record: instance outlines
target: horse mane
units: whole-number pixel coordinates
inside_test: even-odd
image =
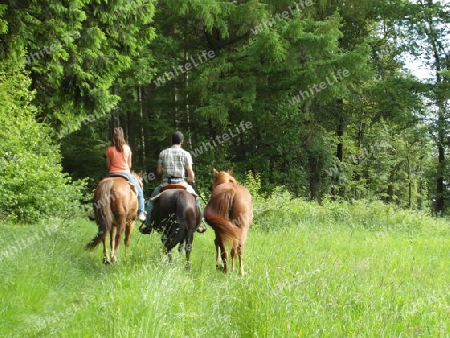
[[[238,184],[237,180],[232,176],[233,172],[233,170],[229,170],[228,172],[222,171],[219,172],[215,169],[213,169],[213,171],[215,175],[213,186],[213,187],[226,183],[231,183]]]

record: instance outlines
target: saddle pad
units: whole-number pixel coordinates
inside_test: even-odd
[[[182,186],[182,188],[174,188],[173,186],[178,186],[175,184],[174,183],[171,188],[162,189],[166,187],[165,185],[163,188],[160,189],[164,191],[162,191],[155,196],[150,198],[151,201],[153,202],[159,198],[162,194],[165,191],[170,189],[177,190],[186,190],[186,187]],[[195,199],[196,198],[199,196],[197,194],[191,193],[192,197],[193,195]]]

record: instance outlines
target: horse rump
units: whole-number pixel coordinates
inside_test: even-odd
[[[204,219],[214,230],[227,238],[232,240],[240,237],[241,233],[240,229],[237,225],[237,221],[232,219],[230,213],[234,202],[235,192],[231,189],[227,189],[229,190],[224,190],[221,194],[217,194],[212,196],[204,210]]]

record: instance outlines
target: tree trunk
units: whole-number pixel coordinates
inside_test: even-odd
[[[421,179],[420,180],[418,184],[418,191],[417,204],[417,208],[418,210],[422,210],[422,201],[423,183]]]
[[[336,156],[339,162],[339,163],[343,163],[343,153],[344,149],[343,140],[345,125],[344,127],[344,122],[342,118],[339,118],[339,121],[336,130],[336,135],[338,139],[338,141],[336,151]],[[339,196],[344,197],[345,193],[344,189],[340,184],[340,179],[339,175],[336,175],[332,182],[332,188],[331,192],[332,196]]]
[[[144,166],[146,161],[146,152],[145,143],[144,122],[143,102],[142,95],[142,87],[139,85],[137,89],[138,90],[138,94],[140,123],[140,159],[139,165]]]
[[[336,128],[336,135],[338,141],[336,147],[336,157],[339,163],[343,163],[343,156],[344,148],[343,139],[345,128],[345,122],[343,116],[343,99],[336,99],[336,113],[339,114],[338,120]],[[339,196],[344,197],[345,193],[344,188],[340,184],[340,175],[336,175],[331,177],[331,196]]]
[[[436,188],[436,213],[441,216],[445,209],[444,196],[445,185],[444,180],[445,157],[445,150],[442,144],[438,144],[438,169],[436,183],[437,183]]]
[[[310,198],[311,200],[315,200],[320,203],[319,189],[320,177],[319,175],[320,171],[320,167],[317,160],[316,156],[310,154],[308,155],[309,171],[309,182]]]
[[[444,177],[446,164],[445,153],[446,125],[446,102],[448,93],[441,88],[443,83],[446,82],[444,77],[441,74],[441,70],[449,70],[448,56],[445,52],[445,46],[443,46],[443,38],[441,35],[441,28],[438,28],[435,19],[430,10],[434,8],[435,4],[433,0],[417,1],[422,8],[423,13],[425,13],[424,25],[422,26],[425,36],[430,47],[430,60],[432,57],[432,62],[435,70],[436,82],[435,86],[433,87],[438,111],[437,122],[437,137],[438,161],[436,183],[436,201],[435,210],[437,215],[442,215],[445,210],[445,186]]]
[[[135,128],[134,130],[133,116],[132,112],[129,110],[127,110],[126,119],[126,124],[124,127],[124,131],[127,142],[129,145],[133,154],[132,157],[132,169],[136,171],[136,169],[138,162],[138,158],[136,149]]]

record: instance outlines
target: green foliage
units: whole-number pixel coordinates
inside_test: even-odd
[[[132,3],[123,0],[108,2],[85,0],[74,1],[64,4],[50,0],[20,4],[10,2],[3,14],[8,23],[8,30],[2,33],[4,44],[0,45],[0,53],[7,59],[14,59],[17,65],[23,63],[33,79],[32,88],[37,89],[34,100],[35,105],[42,107],[40,119],[44,119],[56,129],[78,129],[76,123],[94,111],[111,110],[121,98],[112,91],[112,87],[120,73],[128,70],[139,57],[144,46],[154,38],[154,31],[151,25],[154,9],[153,1],[136,0]]]
[[[206,195],[212,168],[234,169],[241,176],[250,171],[260,179],[260,194],[269,194],[280,185],[295,196],[319,201],[329,195],[349,201],[362,198],[378,199],[412,209],[428,208],[438,193],[434,187],[437,173],[443,180],[448,166],[442,162],[435,171],[432,144],[439,144],[445,152],[446,119],[445,100],[448,78],[443,52],[434,62],[441,82],[437,85],[420,83],[405,71],[402,53],[406,50],[419,51],[435,44],[438,53],[445,50],[448,15],[448,6],[440,3],[399,0],[382,3],[365,0],[334,1],[326,0],[293,3],[288,0],[249,1],[195,0],[183,1],[168,0],[157,2],[148,0],[112,1],[76,0],[69,4],[53,0],[38,2],[12,2],[0,6],[0,56],[14,68],[25,62],[35,94],[33,102],[38,109],[37,120],[44,121],[54,129],[62,152],[64,169],[74,179],[89,177],[91,188],[105,173],[103,154],[112,126],[123,126],[133,153],[133,167],[153,174],[159,151],[170,145],[169,138],[173,130],[182,130],[186,135],[185,149],[196,153],[194,164],[199,189]],[[359,161],[356,157],[366,149],[371,149],[383,141],[391,145],[392,150],[381,150]],[[214,143],[217,137],[236,130],[242,121],[253,125],[224,142]],[[432,125],[422,102],[424,95],[440,105],[439,112],[434,112],[435,104],[430,105]],[[151,182],[145,189],[152,189],[156,182]],[[199,60],[211,52],[213,57]]]
[[[82,197],[83,181],[73,182],[67,174],[63,174],[60,163],[61,159],[58,146],[51,140],[52,132],[45,124],[35,122],[36,109],[31,103],[34,94],[27,89],[30,83],[28,78],[19,72],[8,73],[0,70],[0,100],[2,104],[0,108],[0,122],[3,131],[0,135],[0,202],[1,218],[13,221],[32,222],[39,218],[52,216],[71,217],[76,212]]]
[[[254,207],[255,213],[254,228],[269,231],[278,231],[279,229],[290,228],[299,224],[309,223],[348,227],[376,231],[418,231],[427,226],[430,220],[430,216],[428,212],[406,210],[392,204],[388,204],[380,201],[356,200],[349,202],[324,199],[321,206],[316,206],[309,201],[299,198],[295,198],[286,189],[277,188],[266,198],[254,198]]]
[[[257,204],[264,198],[261,194],[261,178],[260,174],[254,174],[253,172],[249,171],[246,176],[243,184],[249,191],[252,196],[253,203]]]

